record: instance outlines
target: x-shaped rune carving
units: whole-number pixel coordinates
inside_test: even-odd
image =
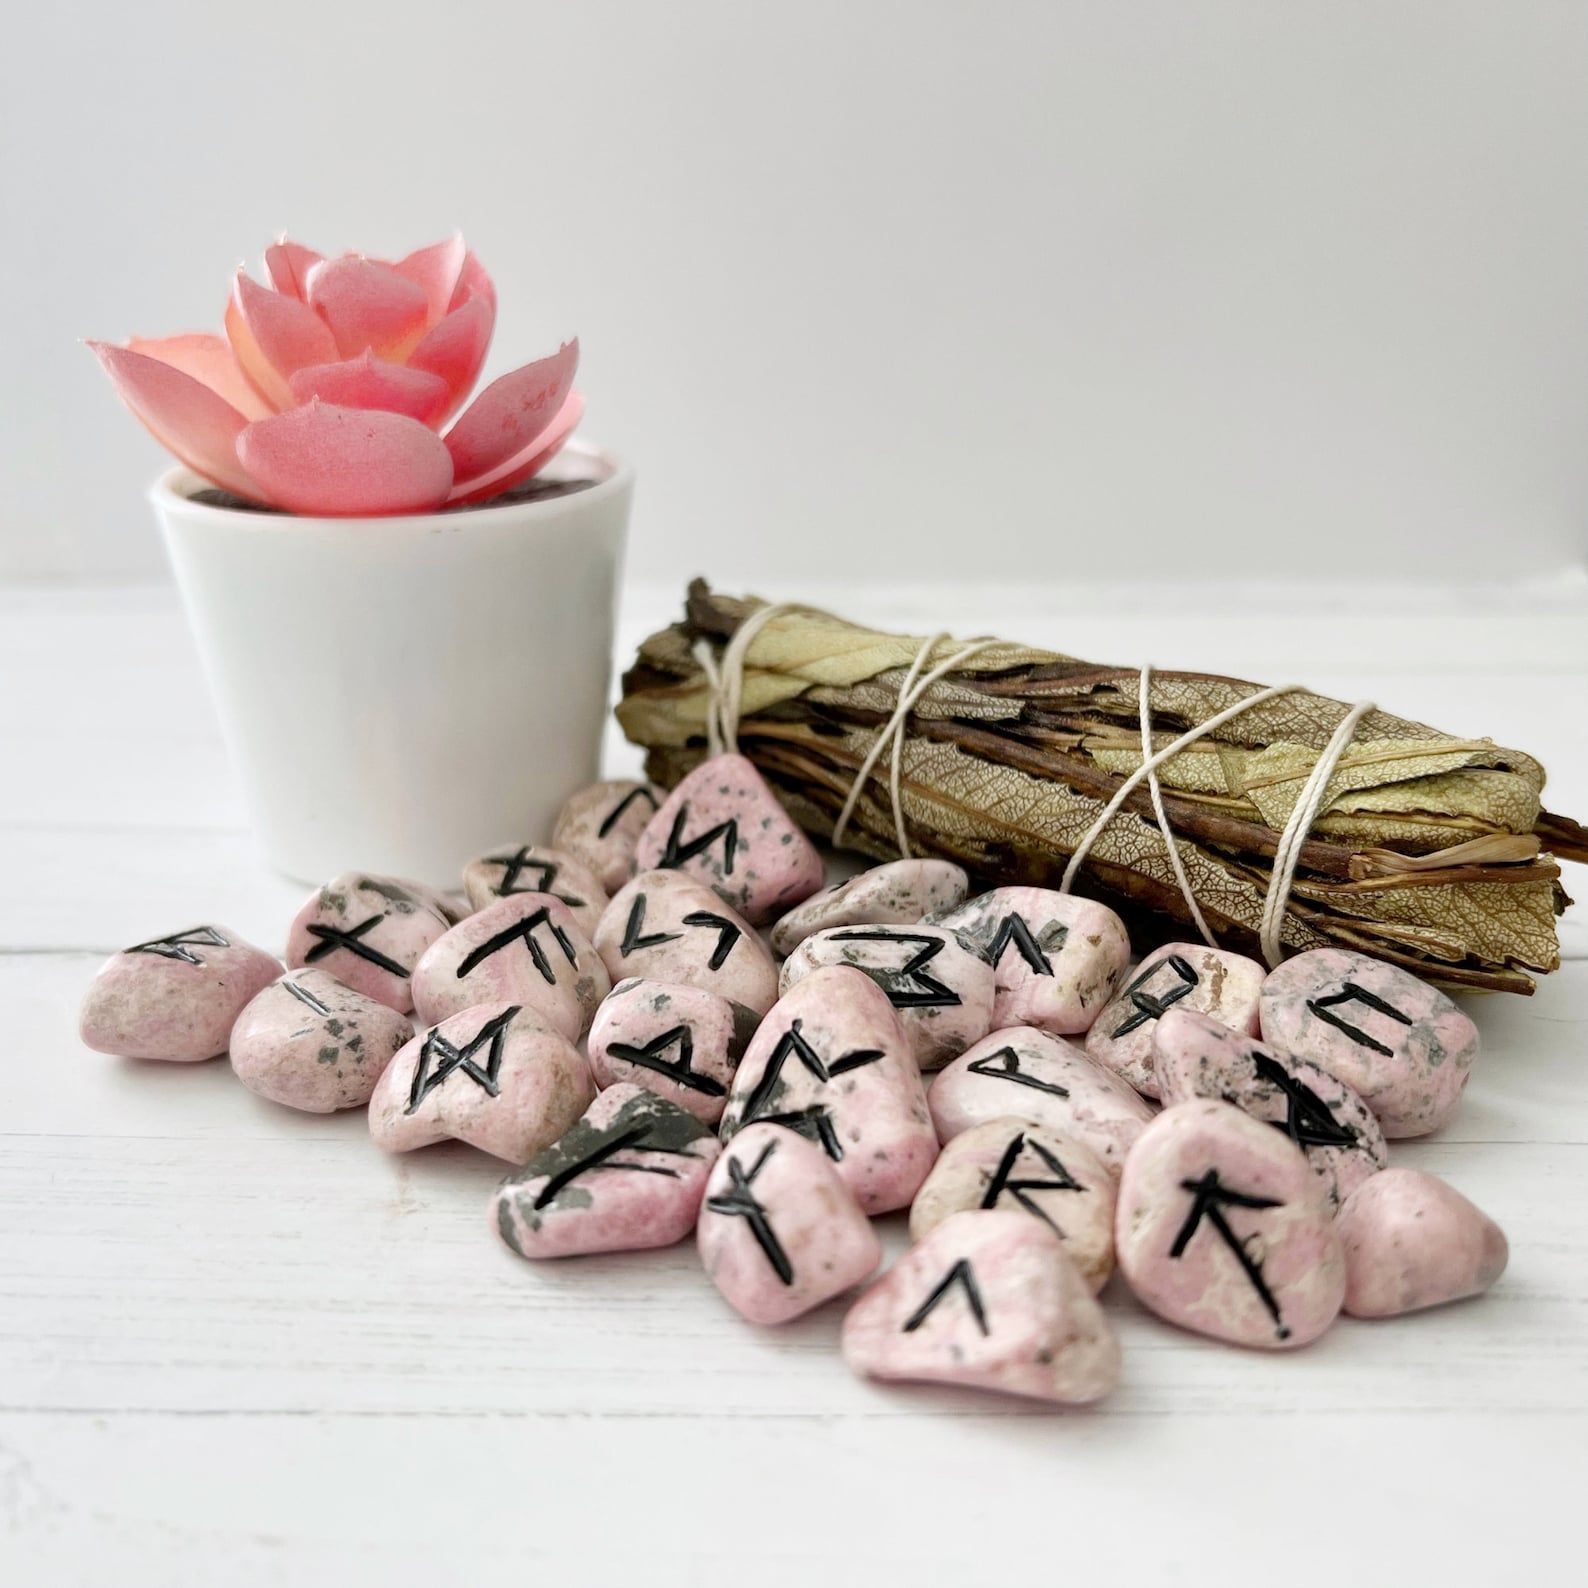
[[[1180,955],[1171,955],[1145,969],[1123,992],[1133,1006],[1133,1012],[1111,1033],[1114,1038],[1123,1036],[1151,1020],[1157,1020],[1173,1005],[1188,995],[1198,982],[1197,971]],[[1176,979],[1166,992],[1156,995],[1144,990],[1146,984],[1167,967]]]
[[[1011,943],[1034,974],[1052,977],[1054,973],[1051,962],[1042,944],[1021,915],[1012,913],[1002,919],[988,951],[992,963],[997,967]],[[1047,947],[1060,948],[1067,939],[1068,927],[1062,922],[1053,922],[1043,935],[1050,940]]]
[[[693,839],[686,841],[682,837],[689,814],[689,806],[686,801],[680,807],[675,817],[661,857],[658,862],[658,869],[672,869],[680,867],[721,840],[723,844],[723,875],[732,875],[738,842],[737,818],[730,818]]]
[[[1329,996],[1307,1001],[1307,1008],[1320,1019],[1340,1030],[1354,1042],[1386,1057],[1393,1055],[1393,1049],[1335,1013],[1334,1008],[1354,1001],[1407,1027],[1414,1024],[1413,1019],[1380,997],[1350,981],[1346,981],[1339,992]]]
[[[1080,1191],[1085,1190],[1071,1175],[1059,1159],[1038,1142],[1028,1142],[1023,1132],[1011,1138],[982,1200],[981,1208],[994,1208],[1006,1190],[1022,1208],[1039,1218],[1062,1237],[1063,1231],[1031,1197],[1031,1193],[1042,1191]],[[1012,1178],[1012,1172],[1027,1147],[1040,1159],[1053,1178]]]
[[[1288,1338],[1291,1331],[1282,1321],[1279,1304],[1266,1282],[1259,1262],[1253,1259],[1227,1221],[1223,1210],[1228,1207],[1262,1210],[1283,1206],[1279,1200],[1244,1193],[1224,1187],[1215,1168],[1209,1170],[1198,1180],[1183,1180],[1180,1188],[1192,1194],[1193,1204],[1170,1250],[1169,1257],[1177,1259],[1182,1256],[1204,1219],[1212,1226],[1234,1256],[1275,1323],[1278,1339]]]
[[[177,960],[194,965],[201,965],[205,963],[193,950],[197,947],[230,947],[229,941],[214,926],[201,926],[182,931],[165,937],[137,944],[124,950],[126,954],[145,953]]]
[[[956,1285],[961,1289],[982,1335],[987,1336],[990,1330],[983,1301],[969,1258],[962,1258],[953,1265],[919,1307],[902,1326],[901,1332],[912,1333],[919,1329],[937,1306]]]
[[[338,928],[316,923],[308,924],[307,931],[319,941],[304,956],[306,963],[315,963],[339,949],[343,949],[399,978],[408,978],[410,970],[362,940],[388,916],[383,912],[372,916],[352,928]]]
[[[619,1042],[608,1043],[607,1050],[609,1055],[666,1076],[679,1084],[709,1096],[725,1096],[725,1087],[713,1077],[696,1072],[692,1067],[693,1053],[693,1034],[688,1024],[681,1024],[662,1033],[643,1046]],[[680,1053],[676,1061],[664,1061],[660,1055],[676,1044]]]
[[[1012,1046],[1006,1046],[969,1064],[966,1072],[1026,1086],[1062,1098],[1070,1097],[1069,1089],[1055,1082],[1047,1081],[1021,1068],[1020,1056]]]
[[[924,934],[882,929],[870,930],[857,929],[832,932],[833,941],[860,941],[903,945],[908,961],[900,967],[859,966],[885,992],[894,1008],[959,1006],[963,1001],[958,993],[924,969],[943,949],[946,940]],[[913,945],[921,945],[912,956],[908,951]]]
[[[500,1094],[498,1080],[507,1030],[522,1006],[512,1006],[484,1024],[469,1041],[461,1046],[455,1044],[442,1034],[439,1026],[431,1029],[423,1042],[411,1085],[407,1113],[412,1114],[429,1093],[446,1082],[454,1072],[461,1071],[492,1098]],[[482,1048],[489,1048],[483,1066],[476,1058]]]
[[[566,1186],[585,1174],[597,1170],[638,1172],[679,1179],[679,1171],[669,1166],[630,1161],[617,1162],[617,1154],[629,1150],[677,1156],[693,1156],[675,1148],[653,1144],[648,1141],[652,1128],[649,1123],[621,1132],[599,1143],[580,1159],[551,1175],[534,1199],[533,1207],[538,1210],[550,1204]]]
[[[598,837],[607,838],[624,814],[636,800],[644,799],[654,811],[658,808],[656,799],[647,787],[642,785],[633,789],[617,802],[598,828]]]
[[[765,1206],[755,1197],[751,1187],[778,1146],[776,1140],[767,1143],[747,1173],[738,1158],[729,1153],[726,1167],[732,1184],[730,1191],[706,1199],[706,1210],[722,1215],[745,1218],[752,1235],[771,1266],[785,1286],[793,1285],[794,1267],[773,1228]]]
[[[1300,1147],[1354,1147],[1357,1142],[1356,1132],[1340,1123],[1316,1092],[1270,1057],[1258,1054],[1253,1056],[1254,1070],[1259,1077],[1278,1087],[1286,1098],[1287,1114],[1285,1121],[1272,1123]]]
[[[512,854],[490,857],[487,863],[502,866],[503,874],[495,890],[499,898],[527,892],[550,893],[567,906],[576,908],[584,905],[586,901],[568,894],[555,892],[555,883],[562,866],[556,861],[530,858],[530,849],[534,846],[524,845]],[[519,879],[526,872],[539,872],[539,880],[525,885],[520,885]]]
[[[883,1059],[883,1050],[854,1050],[831,1061],[825,1060],[802,1034],[802,1021],[796,1018],[782,1035],[744,1109],[741,1126],[760,1120],[784,1125],[820,1142],[832,1160],[840,1161],[844,1155],[827,1106],[817,1103],[798,1111],[773,1114],[767,1112],[782,1093],[781,1071],[791,1054],[817,1082],[826,1083],[840,1075]]]
[[[549,907],[542,907],[506,928],[472,950],[459,964],[456,973],[458,979],[464,978],[488,958],[516,942],[522,942],[527,949],[538,972],[547,983],[557,985],[555,969],[534,933],[542,926],[547,926],[557,946],[570,966],[577,965],[577,955],[573,944],[561,927],[551,920]]]

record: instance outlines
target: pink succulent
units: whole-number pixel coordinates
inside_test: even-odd
[[[438,433],[464,403],[478,378],[494,327],[496,299],[492,281],[461,237],[453,237],[392,263],[350,254],[332,260],[284,238],[266,251],[270,289],[238,271],[225,312],[225,336],[198,334],[90,346],[133,412],[162,445],[197,474],[253,502],[304,515],[369,516],[429,512],[448,505],[485,500],[530,478],[557,452],[580,419],[584,400],[572,387],[578,359],[577,341],[488,385],[443,436]]]

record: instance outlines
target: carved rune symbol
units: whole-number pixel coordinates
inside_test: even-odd
[[[721,840],[723,844],[723,858],[722,875],[733,874],[735,854],[738,846],[738,827],[736,818],[730,818],[692,840],[684,841],[683,834],[689,815],[688,802],[681,805],[675,817],[662,855],[657,864],[659,869],[674,869],[682,866]]]
[[[597,836],[603,838],[608,837],[626,811],[638,800],[642,799],[649,804],[654,812],[658,808],[656,799],[647,787],[642,785],[633,789],[614,806],[599,826]]]
[[[648,896],[641,894],[635,898],[629,914],[619,952],[625,958],[637,951],[656,947],[683,937],[681,932],[666,932],[644,933],[644,924],[648,906]],[[741,928],[725,918],[708,911],[695,911],[683,916],[681,925],[713,929],[718,932],[718,940],[708,961],[708,968],[715,972],[722,967],[742,933]]]
[[[708,1198],[705,1203],[706,1209],[720,1215],[745,1218],[751,1233],[771,1266],[786,1287],[794,1282],[794,1269],[772,1226],[764,1205],[757,1200],[750,1188],[779,1144],[775,1140],[765,1146],[748,1173],[731,1153],[727,1160],[727,1170],[732,1182],[732,1189],[724,1194]]]
[[[1062,1237],[1063,1231],[1031,1197],[1030,1193],[1049,1190],[1080,1191],[1085,1190],[1070,1174],[1061,1161],[1039,1143],[1028,1142],[1023,1132],[1011,1138],[980,1205],[984,1209],[994,1208],[1005,1191],[1026,1211],[1039,1218]],[[1039,1158],[1053,1178],[1011,1178],[1012,1171],[1027,1148]]]
[[[619,953],[625,958],[638,950],[653,948],[682,937],[680,932],[661,932],[645,935],[643,930],[648,904],[648,897],[641,892],[635,899],[630,911]]]
[[[600,1169],[648,1173],[678,1179],[680,1171],[667,1166],[630,1161],[616,1162],[616,1155],[629,1149],[680,1156],[691,1156],[674,1148],[650,1144],[647,1139],[653,1127],[649,1123],[620,1133],[600,1143],[583,1157],[550,1177],[534,1199],[533,1206],[537,1211],[552,1202],[567,1185],[586,1173]]]
[[[1021,1068],[1019,1053],[1011,1046],[1006,1046],[972,1062],[967,1068],[968,1073],[1004,1080],[1028,1087],[1062,1098],[1067,1098],[1070,1094],[1067,1088],[1055,1082],[1046,1081]]]
[[[1174,1004],[1186,996],[1198,984],[1198,976],[1194,968],[1180,955],[1172,955],[1150,966],[1125,989],[1123,996],[1129,999],[1135,1010],[1110,1034],[1116,1038],[1125,1035],[1151,1020],[1159,1018]],[[1164,994],[1157,995],[1144,991],[1144,986],[1166,968],[1177,978]]]
[[[961,1258],[950,1269],[919,1307],[903,1325],[901,1332],[913,1333],[923,1324],[937,1306],[956,1285],[961,1288],[981,1333],[985,1338],[990,1332],[983,1302],[971,1263],[968,1258]]]
[[[550,893],[566,905],[575,908],[583,906],[586,901],[570,895],[554,891],[556,878],[561,869],[560,862],[529,858],[530,846],[524,845],[513,854],[492,857],[488,863],[502,866],[503,874],[495,890],[498,897],[528,892]],[[520,886],[519,878],[526,872],[539,872],[538,880]]]
[[[200,966],[206,963],[192,950],[197,947],[229,947],[231,943],[213,926],[200,926],[126,948],[123,953],[145,953],[173,959]]]
[[[696,911],[683,917],[683,925],[716,929],[719,934],[718,942],[713,950],[707,967],[714,972],[722,967],[742,933],[738,926],[724,918],[707,911]]]
[[[1356,1043],[1386,1057],[1393,1056],[1393,1049],[1333,1012],[1335,1006],[1356,1002],[1407,1027],[1414,1024],[1412,1018],[1378,996],[1350,981],[1345,981],[1340,992],[1330,996],[1307,1001],[1307,1008],[1320,1019],[1340,1030]]]
[[[792,1113],[766,1114],[782,1091],[781,1071],[792,1054],[813,1078],[824,1083],[857,1068],[876,1062],[884,1057],[882,1050],[854,1050],[830,1062],[825,1060],[802,1035],[802,1021],[795,1018],[780,1039],[746,1105],[740,1124],[763,1120],[784,1125],[820,1143],[833,1161],[842,1160],[843,1152],[827,1106],[817,1103]]]
[[[1009,914],[1002,919],[988,951],[992,963],[997,967],[1011,942],[1034,974],[1052,977],[1055,972],[1044,948],[1062,948],[1068,936],[1068,926],[1060,922],[1051,923],[1043,935],[1047,943],[1039,942],[1024,918],[1018,914]]]
[[[832,932],[833,941],[860,941],[903,945],[908,961],[901,966],[892,967],[857,965],[884,991],[895,1008],[959,1006],[962,1002],[960,995],[923,969],[943,950],[945,940],[922,934],[896,931],[856,929]],[[912,957],[907,954],[911,945],[923,945]]]
[[[1281,1201],[1235,1191],[1222,1185],[1216,1169],[1210,1169],[1198,1180],[1183,1180],[1180,1187],[1193,1195],[1193,1204],[1170,1250],[1170,1258],[1182,1257],[1204,1218],[1210,1223],[1236,1259],[1275,1323],[1278,1339],[1288,1338],[1292,1330],[1282,1322],[1279,1304],[1265,1281],[1260,1263],[1253,1259],[1226,1219],[1223,1208],[1236,1207],[1260,1210],[1282,1206]]]
[[[1287,1115],[1286,1120],[1271,1122],[1300,1147],[1354,1147],[1357,1141],[1356,1132],[1335,1119],[1327,1104],[1313,1090],[1266,1055],[1253,1055],[1254,1070],[1259,1077],[1280,1088],[1286,1099]]]
[[[608,1055],[667,1076],[679,1084],[710,1096],[725,1096],[725,1087],[716,1079],[692,1070],[693,1036],[689,1025],[681,1024],[659,1035],[642,1047],[633,1044],[614,1042],[607,1044]],[[675,1061],[666,1061],[659,1056],[676,1043],[680,1054]]]
[[[320,1016],[327,1017],[331,1015],[331,1008],[314,994],[291,979],[284,979],[281,984],[288,993]]]
[[[460,1047],[442,1035],[439,1026],[431,1029],[423,1043],[411,1086],[406,1113],[412,1114],[429,1093],[441,1085],[456,1071],[462,1071],[492,1098],[499,1094],[498,1078],[507,1028],[522,1006],[512,1006],[483,1025],[467,1043]],[[481,1048],[489,1046],[484,1066],[475,1059]]]
[[[522,942],[529,952],[536,969],[546,982],[555,985],[557,980],[554,967],[535,935],[538,928],[548,926],[554,941],[570,966],[576,965],[577,957],[573,944],[561,927],[551,920],[549,908],[542,907],[476,947],[459,964],[456,973],[458,979],[464,978],[488,958],[516,942]]]
[[[311,923],[307,928],[309,934],[319,940],[304,956],[306,963],[314,963],[342,948],[397,977],[406,979],[410,975],[409,969],[361,940],[387,916],[383,912],[367,919],[355,927],[344,929]]]

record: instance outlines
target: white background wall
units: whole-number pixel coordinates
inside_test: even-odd
[[[1283,573],[1323,554],[1333,575],[1427,568],[1466,579],[1545,570],[1582,559],[1588,531],[1588,5],[1547,0],[1225,0],[1135,4],[696,0],[479,4],[378,0],[120,0],[12,10],[2,51],[0,578],[147,576],[161,565],[141,491],[161,461],[75,340],[217,326],[230,269],[284,227],[314,246],[391,254],[463,227],[503,292],[493,373],[581,334],[590,433],[632,453],[643,473],[632,570],[649,579],[706,571],[768,589],[829,563],[866,580],[1083,575],[1120,556],[1159,577],[1216,576],[1231,560]]]

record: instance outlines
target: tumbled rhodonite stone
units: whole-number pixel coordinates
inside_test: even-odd
[[[600,782],[580,789],[564,803],[553,830],[551,846],[584,862],[608,894],[617,892],[632,875],[635,844],[666,796],[664,790],[653,784],[627,780]]]
[[[1197,944],[1175,943],[1154,951],[1141,962],[1115,999],[1103,1009],[1085,1037],[1086,1055],[1148,1096],[1156,1095],[1152,1045],[1156,1021],[1172,1007],[1199,1011],[1236,1030],[1255,1036],[1258,1030],[1258,999],[1265,972],[1262,964],[1243,956]]]
[[[638,875],[615,896],[602,916],[594,941],[614,982],[636,977],[698,986],[763,1015],[777,999],[777,972],[770,953],[750,925],[708,889],[676,872],[652,871]]]
[[[1200,1099],[1168,1107],[1142,1133],[1127,1159],[1116,1210],[1116,1253],[1118,1266],[1138,1298],[1161,1317],[1194,1331],[1240,1344],[1269,1349],[1296,1348],[1320,1336],[1340,1311],[1345,1285],[1345,1263],[1325,1196],[1303,1154],[1286,1136],[1222,1101]]]
[[[820,891],[783,915],[770,930],[770,944],[777,954],[787,956],[812,934],[837,927],[917,923],[927,916],[954,909],[964,900],[969,884],[964,869],[945,860],[911,858],[883,864],[860,873],[835,886]]]
[[[131,1058],[197,1062],[225,1053],[233,1023],[250,1000],[281,973],[280,963],[227,928],[203,924],[134,945],[114,955],[101,967],[86,992],[80,1014],[80,1040],[96,1051]]]
[[[537,1152],[520,1172],[503,1181],[492,1201],[491,1220],[505,1244],[519,1256],[535,1259],[669,1246],[683,1239],[694,1227],[710,1170],[721,1148],[715,1136],[692,1116],[654,1093],[621,1083],[599,1094],[589,1108],[557,1141]]]
[[[411,976],[414,1005],[420,1021],[431,1024],[478,1003],[518,1002],[538,1010],[570,1040],[579,1040],[611,986],[603,961],[566,906],[545,894],[518,894],[503,898],[453,926],[425,952]]]
[[[1120,1351],[1104,1315],[1062,1244],[1021,1212],[977,1211],[956,1213],[937,1226],[853,1305],[843,1323],[842,1351],[852,1370],[878,1379],[938,1382],[983,1388],[1065,1404],[1085,1404],[1102,1398],[1117,1384]]]
[[[803,1314],[871,1276],[882,1258],[877,1234],[838,1171],[821,1148],[782,1126],[765,1123],[748,1126],[729,1144],[711,1172],[697,1230],[698,1247],[705,1270],[724,1298],[748,1321],[777,1325]]]
[[[763,1021],[738,1068],[719,1132],[726,1141],[748,1125],[765,1121],[788,1126],[822,1147],[867,1214],[876,1214],[909,1205],[936,1158],[937,1144],[919,1073],[897,1015],[880,989],[865,974],[845,966],[820,968],[794,986]]]
[[[392,1060],[378,1082],[369,1107],[370,1132],[377,1145],[390,1152],[411,1151],[452,1137],[509,1162],[520,1165],[569,1129],[597,1094],[586,1060],[566,1036],[537,1011],[520,1004],[486,1004],[463,1010],[410,1040]]]
[[[1193,1010],[1172,1009],[1157,1021],[1154,1038],[1154,1067],[1159,1095],[1166,1106],[1200,1097],[1221,1099],[1282,1130],[1305,1154],[1333,1210],[1368,1177],[1384,1167],[1388,1160],[1383,1133],[1368,1106],[1345,1083],[1310,1062],[1290,1057]]]
[[[588,938],[593,935],[609,896],[589,868],[569,854],[553,848],[524,844],[505,844],[468,862],[463,874],[464,887],[471,909],[480,911],[499,898],[526,893],[548,893],[568,908]]]
[[[1078,1045],[1028,1026],[995,1031],[940,1072],[929,1087],[928,1102],[939,1140],[945,1143],[964,1131],[986,1122],[1014,1116],[1084,1143],[1118,1176],[1128,1151],[1154,1113],[1152,1107],[1118,1077],[1090,1061]]]
[[[734,1072],[760,1020],[754,1012],[698,987],[634,978],[620,983],[600,1006],[590,1030],[587,1051],[598,1086],[633,1083],[658,1093],[706,1124],[715,1124],[722,1116]]]
[[[1401,969],[1358,953],[1322,948],[1290,958],[1269,975],[1261,991],[1261,1029],[1267,1041],[1338,1076],[1368,1103],[1389,1139],[1419,1136],[1439,1129],[1455,1115],[1479,1046],[1474,1022],[1443,993]]]
[[[994,1001],[994,975],[990,963],[944,928],[921,925],[875,925],[827,929],[807,938],[781,966],[780,985],[783,994],[820,966],[848,965],[865,973],[882,989],[898,1014],[918,1065],[923,1071],[938,1070],[991,1030]]]
[[[409,977],[422,954],[450,927],[457,915],[448,902],[429,888],[401,879],[350,872],[332,879],[308,899],[289,928],[287,962],[290,968],[310,967],[328,971],[345,984],[407,1015],[414,1009]]]
[[[753,764],[742,755],[726,754],[706,760],[680,782],[647,826],[635,848],[636,870],[677,869],[706,886],[756,926],[764,923],[821,888],[825,867],[815,847],[786,812]]]
[[[1341,1208],[1335,1227],[1344,1249],[1347,1276],[1344,1309],[1351,1316],[1370,1318],[1393,1316],[1480,1294],[1490,1288],[1504,1271],[1508,1260],[1508,1242],[1499,1226],[1464,1196],[1438,1177],[1410,1168],[1389,1168],[1357,1188]]]
[[[1102,1160],[1079,1140],[1051,1132],[1014,1117],[989,1121],[960,1134],[947,1143],[910,1209],[910,1236],[918,1241],[952,1214],[977,1209],[1023,1210],[1059,1238],[1094,1294],[1102,1288],[1114,1266],[1113,1229],[1116,1189],[1115,1177]]]
[[[391,1058],[413,1037],[413,1021],[384,1004],[348,987],[326,971],[303,969],[290,972],[258,993],[242,1011],[232,1029],[228,1051],[232,1067],[245,1086],[272,1101],[305,1111],[323,1113],[366,1105]]]

